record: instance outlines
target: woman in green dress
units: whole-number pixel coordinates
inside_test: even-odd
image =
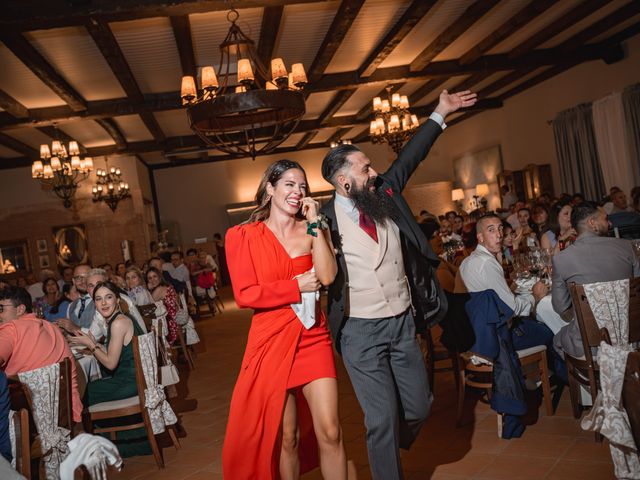
[[[133,355],[133,336],[144,334],[137,323],[127,313],[123,312],[127,307],[119,298],[121,290],[113,283],[109,281],[97,283],[93,293],[93,298],[97,311],[106,319],[107,327],[107,334],[104,346],[97,343],[91,335],[78,330],[72,340],[72,344],[86,347],[101,365],[102,373],[102,378],[88,383],[83,404],[89,406],[104,402],[124,399],[138,395],[135,374],[135,367]],[[134,430],[117,432],[116,442],[122,457],[152,454],[144,428]]]

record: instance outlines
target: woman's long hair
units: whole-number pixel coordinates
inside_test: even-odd
[[[257,206],[253,211],[246,223],[251,223],[259,221],[263,221],[269,218],[271,203],[271,197],[267,192],[267,184],[275,185],[285,172],[291,169],[298,169],[302,171],[307,185],[306,192],[306,196],[311,195],[306,177],[306,173],[300,164],[294,161],[283,159],[272,163],[266,170],[263,175],[256,193],[255,199]]]
[[[58,314],[61,304],[65,302],[72,303],[69,297],[71,289],[73,286],[73,284],[65,283],[63,286],[60,298],[59,298],[51,308],[49,313],[54,314]]]
[[[165,280],[162,272],[156,268],[154,267],[149,267],[147,271],[145,273],[145,283],[148,289],[148,279],[149,273],[153,272],[154,273],[158,276],[160,281],[158,285],[152,289],[150,289],[151,293],[156,288],[160,286],[169,286],[169,283]]]

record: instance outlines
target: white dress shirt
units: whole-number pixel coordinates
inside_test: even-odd
[[[460,266],[460,273],[463,281],[466,287],[469,292],[481,292],[487,290],[494,290],[501,300],[514,311],[514,316],[524,316],[528,315],[535,304],[533,296],[529,294],[519,295],[514,295],[506,282],[503,269],[497,258],[482,245],[478,245],[471,255],[465,259]]]

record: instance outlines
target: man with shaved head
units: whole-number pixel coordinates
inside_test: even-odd
[[[476,225],[478,245],[471,255],[464,260],[460,267],[460,274],[469,293],[493,290],[504,303],[514,312],[513,317],[522,317],[513,323],[512,336],[514,347],[519,350],[538,345],[547,344],[551,345],[553,334],[551,330],[544,324],[528,318],[533,312],[535,305],[548,293],[548,289],[542,282],[538,281],[533,285],[531,294],[515,295],[505,279],[500,257],[502,250],[503,226],[502,220],[496,214],[487,214],[479,219]]]

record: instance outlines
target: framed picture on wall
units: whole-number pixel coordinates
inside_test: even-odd
[[[39,258],[39,265],[41,269],[45,268],[49,268],[50,266],[49,256],[47,255],[40,255]]]
[[[39,253],[46,252],[48,251],[48,247],[46,239],[38,239],[37,241],[36,239],[37,250]]]

